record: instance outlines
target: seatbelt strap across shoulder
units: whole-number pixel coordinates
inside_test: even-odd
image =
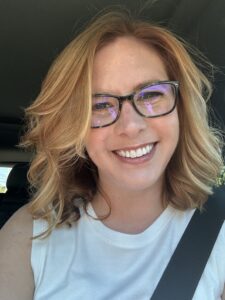
[[[203,211],[196,210],[173,254],[156,288],[150,300],[161,300],[165,299],[170,300],[190,300],[192,299],[197,286],[209,257],[225,218],[225,186],[213,190],[215,191],[208,199],[204,206]]]

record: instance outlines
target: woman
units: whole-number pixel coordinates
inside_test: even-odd
[[[35,192],[31,203],[17,212],[5,226],[1,234],[1,268],[0,299],[46,299],[50,300],[67,299],[150,299],[169,260],[196,208],[201,208],[211,192],[223,164],[221,156],[221,144],[217,131],[208,125],[206,102],[211,92],[210,83],[192,61],[183,44],[165,29],[140,21],[135,21],[126,13],[112,12],[99,17],[68,45],[51,67],[37,99],[27,110],[29,128],[22,145],[34,148],[35,155],[30,168],[29,177]],[[193,299],[221,299],[225,280],[225,261],[224,257],[225,231],[223,226]]]

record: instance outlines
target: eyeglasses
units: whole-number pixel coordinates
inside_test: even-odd
[[[94,94],[92,98],[92,111],[91,128],[99,128],[108,126],[116,122],[119,118],[123,102],[126,101],[130,101],[130,102],[137,113],[142,116],[148,118],[154,118],[166,115],[172,112],[176,106],[177,100],[178,91],[179,83],[176,81],[161,81],[146,86],[139,90],[129,95],[123,96],[118,96],[107,94]]]

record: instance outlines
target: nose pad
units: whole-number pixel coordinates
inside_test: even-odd
[[[139,114],[138,113],[135,109],[130,101],[129,100],[123,102],[119,118],[116,123],[116,129],[119,134],[124,133],[124,134],[135,135],[146,128],[146,121],[144,117]]]

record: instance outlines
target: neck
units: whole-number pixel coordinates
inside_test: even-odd
[[[113,190],[100,188],[102,192],[98,192],[93,199],[92,204],[97,216],[105,216],[110,212],[109,216],[102,220],[104,224],[114,230],[133,234],[142,232],[154,222],[164,209],[163,205],[163,201],[162,184],[160,186],[146,190],[142,191],[129,191],[114,189]],[[107,190],[107,194],[103,191]]]

